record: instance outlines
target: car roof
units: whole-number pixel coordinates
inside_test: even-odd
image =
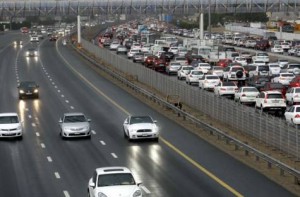
[[[282,94],[280,91],[276,90],[271,90],[267,91],[262,91],[268,94]]]
[[[34,81],[21,81],[20,84],[21,85],[33,84],[37,85],[38,84]]]
[[[71,116],[84,115],[83,113],[79,112],[71,112],[69,113],[64,113],[64,116]]]
[[[13,112],[8,112],[10,113],[0,113],[0,117],[13,116],[18,116],[18,114]]]
[[[111,167],[105,167],[97,168],[96,170],[97,174],[112,174],[127,173],[131,173],[131,172],[128,168],[119,166],[113,166]]]

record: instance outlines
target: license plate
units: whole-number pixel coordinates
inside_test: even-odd
[[[32,95],[32,93],[26,93],[26,95]]]
[[[273,100],[272,103],[279,103],[279,101],[277,100]]]

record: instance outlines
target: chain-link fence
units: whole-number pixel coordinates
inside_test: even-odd
[[[286,121],[282,119],[266,113],[263,113],[251,107],[237,103],[232,100],[216,96],[212,93],[189,86],[173,78],[147,68],[140,64],[134,63],[121,56],[99,47],[83,39],[82,44],[83,48],[94,54],[98,58],[111,65],[117,69],[134,76],[137,76],[139,82],[146,84],[151,87],[166,95],[179,95],[182,102],[189,106],[206,114],[223,123],[227,124],[233,128],[249,135],[275,148],[299,159],[300,157],[299,146],[300,131],[293,127],[286,124]]]

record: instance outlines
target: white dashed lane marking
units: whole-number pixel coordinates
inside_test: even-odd
[[[140,186],[141,188],[145,193],[150,194],[151,192],[144,186]]]
[[[99,142],[103,145],[105,145],[107,144],[103,141],[101,141]]]
[[[65,197],[70,197],[69,193],[67,192],[69,191],[64,190],[63,192]]]
[[[118,157],[115,153],[111,153],[111,154],[114,158],[118,158]]]
[[[66,97],[63,95],[61,95],[61,97]]]
[[[51,157],[49,156],[47,156],[47,158],[48,162],[52,162],[53,161]]]
[[[54,173],[56,178],[59,179],[61,178],[58,172],[56,172]]]
[[[56,89],[59,87],[55,86],[53,87]]]
[[[91,130],[92,134],[96,135],[96,133],[93,129],[92,132]]]
[[[69,107],[72,109],[74,109],[74,107],[72,106]]]
[[[67,100],[64,101],[67,103],[69,103],[69,101]]]
[[[32,123],[32,127],[36,127],[36,124],[34,123]]]
[[[45,144],[41,143],[41,147],[44,148],[46,148]]]
[[[37,132],[36,131],[36,136],[39,137],[41,135]]]
[[[31,119],[33,117],[30,115],[28,115],[28,118]]]

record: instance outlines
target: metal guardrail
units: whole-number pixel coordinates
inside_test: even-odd
[[[219,139],[225,139],[226,143],[235,145],[235,150],[244,149],[246,157],[250,153],[255,154],[257,162],[260,158],[261,159],[267,162],[268,168],[272,168],[272,165],[277,166],[280,170],[280,175],[284,175],[285,172],[293,176],[295,185],[300,183],[300,171],[297,170],[266,154],[233,137],[214,127],[198,119],[185,111],[180,109],[172,104],[167,102],[167,101],[160,98],[154,94],[144,89],[133,83],[124,77],[119,73],[109,69],[108,67],[100,65],[96,60],[90,57],[79,50],[77,50],[80,54],[92,63],[96,65],[96,66],[120,81],[137,92],[138,92],[146,97],[162,106],[171,109],[175,113],[176,113],[180,116],[185,120],[189,120],[206,131],[213,135],[217,135]],[[105,62],[108,63],[110,62]]]

